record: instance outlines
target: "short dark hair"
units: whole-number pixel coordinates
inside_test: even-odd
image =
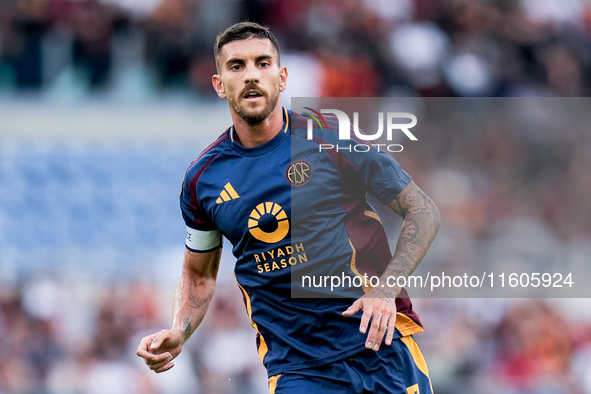
[[[268,27],[263,26],[253,22],[241,22],[233,25],[217,36],[214,48],[214,54],[217,68],[219,73],[220,68],[219,59],[222,47],[228,43],[234,41],[244,40],[254,38],[265,38],[270,40],[277,53],[278,58],[279,60],[279,44],[277,39],[273,34]]]

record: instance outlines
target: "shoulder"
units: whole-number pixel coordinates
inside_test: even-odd
[[[291,113],[291,126],[292,134],[299,137],[310,140],[315,141],[334,138],[338,139],[338,134],[339,130],[338,121],[334,115],[323,115],[314,110],[313,114],[305,112],[301,114],[293,111]]]
[[[331,147],[337,151],[347,152],[350,147],[362,145],[364,147],[356,148],[356,152],[362,151],[366,152],[374,149],[374,145],[369,141],[360,138],[356,134],[352,124],[341,129],[340,121],[337,116],[331,113],[322,114],[310,108],[308,108],[312,113],[305,112],[301,114],[292,111],[292,134],[297,137],[308,140],[324,147]],[[364,132],[358,131],[362,134]]]
[[[307,124],[307,119],[312,119],[308,116],[305,116],[301,114],[294,111],[289,111],[291,126],[297,129],[301,128],[305,129]]]
[[[342,130],[338,118],[332,114],[322,114],[315,110],[309,109],[312,113],[294,114],[292,122],[292,134],[295,138],[296,146],[304,146],[307,148],[331,158],[335,165],[339,168],[346,166],[351,166],[356,169],[363,164],[369,156],[374,155],[379,152],[371,142],[359,138],[354,132],[352,124]]]
[[[218,157],[229,147],[229,137],[231,128],[228,128],[213,142],[200,153],[189,165],[186,172],[185,180],[191,180],[197,177]]]

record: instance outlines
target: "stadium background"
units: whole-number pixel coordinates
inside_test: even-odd
[[[0,393],[265,393],[266,376],[254,349],[254,338],[231,273],[233,260],[225,255],[214,300],[203,324],[186,347],[174,370],[160,375],[151,374],[134,354],[141,335],[169,326],[172,296],[180,270],[184,230],[178,207],[180,184],[186,165],[230,123],[226,108],[209,86],[213,65],[211,45],[216,34],[232,23],[248,18],[271,26],[282,44],[282,61],[291,72],[285,103],[295,96],[498,96],[585,96],[589,95],[591,4],[582,0],[357,0],[333,1],[229,0],[1,0],[0,13]],[[492,258],[497,250],[514,252],[495,255],[506,263],[534,261],[545,256],[588,264],[590,253],[591,146],[587,127],[556,129],[545,132],[509,132],[494,123],[470,131],[442,130],[439,138],[425,138],[420,148],[400,161],[439,204],[445,221],[426,265]],[[414,299],[428,332],[416,337],[428,360],[437,393],[591,393],[591,303],[585,299],[456,299]]]

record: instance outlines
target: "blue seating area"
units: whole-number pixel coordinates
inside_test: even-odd
[[[139,257],[168,246],[182,245],[184,238],[184,227],[178,203],[181,184],[185,169],[202,148],[179,148],[151,146],[132,147],[61,146],[2,145],[0,147],[0,266],[16,269],[20,273],[38,265],[52,264],[53,259],[64,259],[71,250],[87,250],[89,258],[79,263],[82,270],[87,262],[91,263],[108,250],[118,261],[104,261],[106,265],[134,264]]]

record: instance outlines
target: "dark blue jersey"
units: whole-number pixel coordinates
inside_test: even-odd
[[[345,358],[364,349],[366,334],[359,333],[360,313],[351,318],[342,317],[342,312],[368,289],[366,281],[363,286],[347,285],[335,289],[325,286],[305,285],[302,279],[306,277],[316,281],[333,276],[356,278],[381,274],[392,257],[387,238],[379,218],[366,201],[366,192],[371,193],[384,204],[388,203],[410,182],[410,178],[393,158],[360,140],[351,139],[351,144],[366,144],[368,150],[361,153],[352,150],[319,150],[319,143],[338,145],[338,126],[328,119],[329,130],[315,129],[313,139],[307,139],[307,118],[284,109],[284,124],[282,130],[270,141],[254,148],[246,148],[235,141],[233,127],[227,130],[195,160],[187,170],[181,196],[181,208],[187,228],[187,248],[196,251],[207,251],[220,247],[222,235],[231,242],[236,260],[235,277],[243,293],[247,310],[256,331],[259,354],[270,376],[289,370],[320,365]],[[405,291],[397,300],[398,313],[395,336],[400,337],[423,331]]]

